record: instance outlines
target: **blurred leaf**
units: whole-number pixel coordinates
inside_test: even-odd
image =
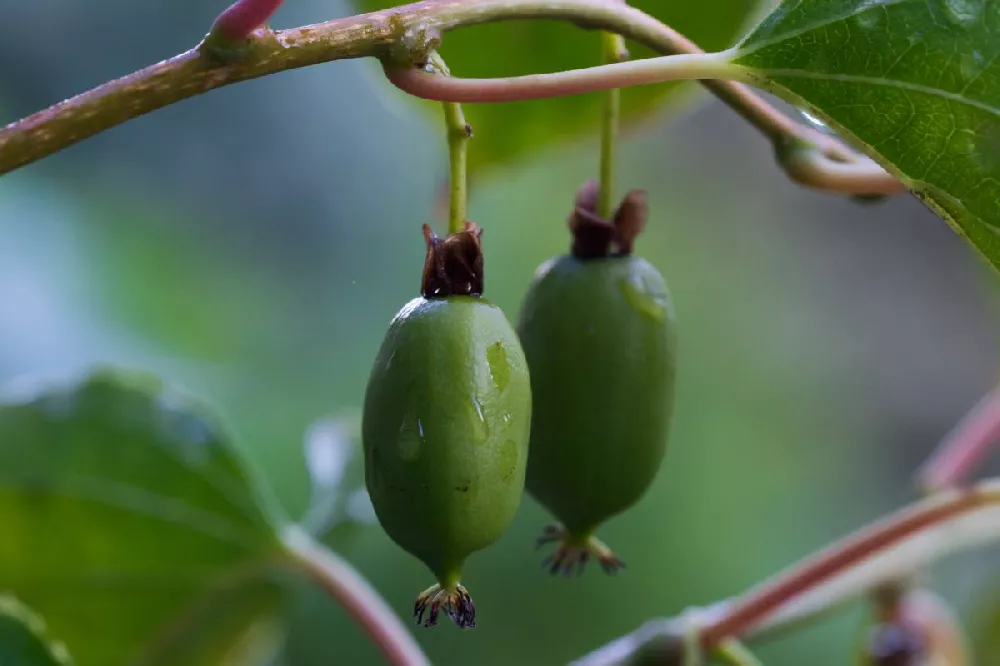
[[[62,644],[47,637],[43,619],[12,596],[8,595],[0,595],[0,664],[7,666],[70,666],[74,663]]]
[[[10,384],[0,411],[0,524],[5,529],[0,544],[0,589],[9,589],[41,613],[81,664],[218,664],[197,652],[204,643],[186,629],[204,630],[201,622],[192,622],[208,593],[235,594],[248,582],[258,580],[263,566],[281,552],[274,526],[276,512],[255,489],[255,482],[225,434],[198,405],[146,374],[94,371],[75,383],[55,386],[30,382]],[[210,618],[215,625],[226,624],[224,609],[231,608],[254,619],[273,610],[276,597],[256,582],[250,597],[215,610]],[[183,656],[164,656],[156,647],[170,637],[185,645]],[[229,626],[231,637],[240,627]]]
[[[314,423],[306,433],[304,444],[305,459],[311,483],[309,507],[301,525],[310,534],[322,539],[336,528],[347,523],[370,524],[375,522],[374,511],[357,469],[361,466],[360,445],[360,415],[352,413],[322,419]]]
[[[761,86],[793,103],[805,105],[902,179],[913,192],[973,243],[995,268],[1000,268],[1000,245],[995,240],[1000,227],[1000,59],[1000,0],[801,0],[783,3],[738,46],[736,63],[752,69]]]
[[[465,28],[446,34],[440,51],[453,75],[464,77],[500,77],[566,70],[600,64],[601,46],[597,32],[582,30],[565,22],[530,20],[496,23]],[[601,112],[602,97],[598,93],[538,101],[466,106],[466,116],[475,133],[469,152],[470,169],[512,162],[531,152],[560,140],[592,134],[596,142]],[[707,51],[728,47],[746,23],[749,15],[758,4],[757,0],[706,0],[702,2],[666,2],[662,0],[636,0],[630,4],[652,15],[686,35]],[[677,99],[681,88],[676,85],[630,87],[621,94],[624,122],[633,122],[648,115],[668,99]],[[382,9],[403,4],[397,0],[355,0],[358,8],[365,11]],[[633,58],[650,56],[652,52],[638,45],[628,44]],[[431,112],[441,113],[437,104],[428,106]],[[595,171],[598,157],[594,153]]]

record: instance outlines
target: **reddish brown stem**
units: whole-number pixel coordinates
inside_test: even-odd
[[[931,456],[920,469],[917,476],[919,486],[928,492],[959,484],[976,465],[1000,439],[1000,387],[996,387],[985,396],[959,423],[942,441]]]
[[[335,554],[316,542],[307,534],[296,528],[285,531],[284,543],[294,563],[347,612],[380,650],[387,664],[391,666],[430,666],[430,662],[419,646],[388,605],[371,585],[349,565]]]
[[[753,628],[781,606],[804,592],[873,555],[922,530],[990,501],[990,496],[976,491],[968,491],[934,504],[924,504],[883,520],[843,542],[835,544],[815,557],[738,599],[717,618],[701,630],[701,642],[706,650],[716,647],[723,639],[740,636]]]
[[[213,24],[212,32],[219,32],[229,39],[236,41],[247,39],[258,28],[264,25],[281,5],[284,0],[238,0],[219,15]]]

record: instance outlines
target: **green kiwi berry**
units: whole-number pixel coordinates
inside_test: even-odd
[[[441,609],[462,628],[475,626],[475,607],[459,579],[467,556],[494,543],[508,527],[518,508],[524,485],[531,406],[529,373],[519,340],[502,310],[481,298],[482,283],[479,233],[471,223],[466,231],[438,240],[424,227],[429,246],[422,296],[407,303],[392,320],[373,367],[365,395],[362,426],[366,482],[378,519],[393,541],[428,566],[439,582],[419,596],[414,611],[418,624],[429,610],[425,627],[435,624]]]
[[[674,311],[666,283],[652,264],[631,254],[632,244],[644,224],[646,212],[645,194],[630,191],[612,222],[598,218],[593,212],[594,186],[589,183],[580,193],[570,225],[574,235],[573,252],[545,263],[539,268],[522,307],[518,329],[530,370],[533,405],[526,488],[560,521],[543,532],[538,545],[555,542],[561,546],[545,563],[553,573],[580,570],[592,555],[611,573],[624,564],[594,536],[597,526],[634,505],[652,484],[665,453],[674,400],[676,338]]]

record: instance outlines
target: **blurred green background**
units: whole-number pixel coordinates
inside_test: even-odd
[[[823,544],[911,499],[911,471],[994,380],[998,363],[997,280],[943,223],[908,196],[869,206],[803,190],[785,180],[765,143],[719,104],[701,95],[678,113],[661,115],[628,133],[621,150],[620,187],[649,189],[653,217],[637,251],[657,265],[671,284],[680,321],[679,401],[666,466],[646,499],[600,532],[630,565],[623,575],[607,579],[594,569],[581,579],[551,579],[541,571],[531,538],[548,518],[529,498],[502,541],[471,559],[464,578],[480,609],[478,629],[463,633],[448,624],[415,633],[435,664],[562,664],[654,618],[736,593]],[[0,179],[0,378],[66,372],[102,361],[150,369],[208,399],[220,409],[291,515],[301,515],[308,502],[308,480],[302,453],[304,433],[314,421],[359,408],[370,363],[392,314],[417,292],[423,256],[420,223],[441,220],[439,196],[446,166],[439,118],[385,85],[374,62],[342,62],[286,73],[213,92],[144,117]],[[195,44],[220,8],[217,3],[35,0],[3,4],[0,31],[0,108],[8,121]],[[487,295],[513,318],[536,265],[569,247],[564,221],[577,186],[596,171],[596,133],[486,172],[474,182],[470,216],[486,229]],[[306,586],[288,611],[286,648],[272,661],[283,666],[378,663],[378,655],[337,607]],[[337,530],[328,541],[363,572],[403,616],[431,578],[419,563],[394,546],[376,525]],[[859,608],[759,648],[761,657],[771,664],[846,665],[860,616]],[[962,557],[935,570],[935,581],[974,626],[996,579],[995,552]],[[351,13],[342,1],[295,0],[278,12],[274,25],[298,25]]]

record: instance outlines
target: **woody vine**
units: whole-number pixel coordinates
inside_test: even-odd
[[[911,191],[961,231],[974,204],[944,198],[851,132],[845,141],[797,122],[768,103],[755,87],[801,105],[803,98],[744,62],[745,48],[707,54],[668,26],[627,4],[605,0],[430,0],[290,30],[272,30],[265,25],[282,0],[240,0],[218,16],[204,40],[186,52],[52,106],[0,129],[0,173],[7,173],[143,114],[225,85],[333,60],[367,57],[379,58],[388,81],[413,96],[442,103],[451,165],[448,235],[440,238],[425,224],[427,255],[419,303],[410,303],[394,320],[369,384],[364,432],[368,486],[381,522],[395,541],[428,564],[438,583],[419,595],[413,613],[419,625],[432,626],[444,615],[466,629],[475,626],[475,603],[459,579],[465,557],[496,539],[514,515],[524,482],[559,521],[541,532],[540,545],[556,545],[546,564],[555,573],[582,571],[590,559],[612,573],[625,564],[595,533],[598,526],[639,499],[662,458],[673,398],[674,346],[669,295],[657,270],[632,255],[646,215],[644,193],[632,191],[617,200],[614,185],[614,149],[619,121],[619,88],[695,79],[771,142],[778,164],[792,180],[811,188],[854,197],[881,197]],[[550,266],[548,276],[597,266],[634,285],[647,312],[635,322],[608,297],[604,318],[632,331],[612,332],[630,340],[648,336],[648,353],[630,373],[652,372],[636,394],[596,425],[561,421],[558,411],[547,407],[535,376],[580,372],[579,363],[543,368],[546,356],[532,350],[559,325],[543,321],[548,287],[536,284],[538,304],[513,331],[499,311],[483,301],[483,232],[466,218],[466,152],[475,139],[459,105],[549,98],[604,91],[599,179],[580,188],[569,217],[572,266]],[[794,625],[854,597],[867,594],[878,623],[864,654],[875,664],[970,663],[956,622],[931,592],[912,583],[915,572],[956,547],[971,546],[1000,537],[1000,486],[995,480],[969,485],[966,480],[1000,434],[1000,396],[987,396],[918,473],[917,486],[924,499],[848,537],[742,595],[670,620],[658,620],[578,661],[591,666],[640,663],[695,664],[706,657],[743,665],[758,663],[741,640]],[[450,494],[429,492],[413,514],[413,491],[433,485],[413,466],[388,466],[380,452],[391,443],[425,394],[395,383],[393,359],[414,359],[409,370],[433,382],[433,350],[446,337],[463,342],[462,336],[486,336],[504,358],[467,359],[505,377],[485,416],[513,447],[511,468],[503,481],[487,481],[476,505],[451,513]],[[471,25],[517,19],[556,19],[595,31],[603,63],[585,69],[498,79],[464,79],[452,76],[437,50],[449,32]],[[346,562],[291,525],[281,532],[282,564],[306,573],[348,611],[393,665],[419,665],[428,661],[396,614]],[[571,497],[580,491],[582,467],[567,468],[546,435],[578,429],[575,440],[600,427],[612,430],[650,456],[614,470],[614,482],[632,486],[614,505],[587,514]],[[476,537],[442,554],[440,543],[451,521],[477,521]],[[412,427],[440,427],[449,433],[436,444],[451,452],[469,437],[449,419]],[[578,357],[622,369],[615,344],[603,343],[610,356],[595,361],[594,349],[580,347]],[[498,472],[493,458],[463,463],[462,474],[489,476]],[[629,61],[627,40],[664,55]],[[446,484],[466,493],[457,477]],[[591,284],[587,294],[600,301]]]

